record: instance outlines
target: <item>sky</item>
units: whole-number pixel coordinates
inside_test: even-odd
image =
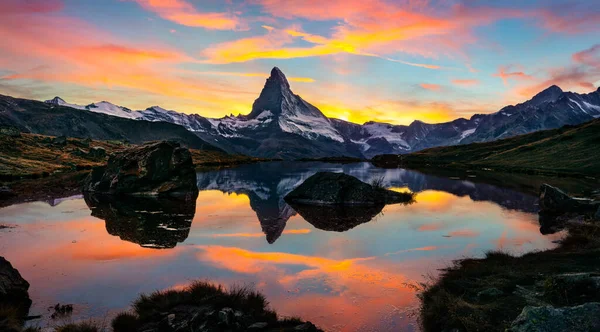
[[[600,83],[600,8],[595,0],[317,0],[0,0],[0,94],[43,100],[59,96],[71,103],[87,104],[104,100],[133,109],[143,109],[156,105],[181,112],[216,117],[249,113],[272,67],[277,66],[286,74],[294,92],[319,108],[325,115],[358,123],[373,121],[408,124],[415,120],[436,123],[480,113],[494,112],[506,105],[524,101],[554,83],[564,90],[586,93],[596,90]]]

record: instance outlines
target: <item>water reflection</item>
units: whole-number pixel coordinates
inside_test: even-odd
[[[48,307],[58,303],[74,303],[74,320],[94,317],[106,320],[113,313],[127,308],[138,294],[185,284],[190,280],[199,278],[229,285],[252,285],[265,294],[274,309],[283,315],[296,315],[311,321],[329,331],[416,331],[414,315],[419,303],[413,285],[427,280],[424,275],[435,275],[455,259],[467,256],[482,256],[486,250],[501,249],[517,253],[551,248],[560,235],[543,236],[539,232],[535,195],[474,182],[430,176],[411,171],[377,169],[368,164],[341,165],[312,163],[269,163],[198,174],[199,196],[195,202],[171,204],[148,199],[110,201],[89,197],[68,199],[54,206],[39,202],[31,202],[0,209],[1,222],[18,226],[7,232],[0,231],[0,253],[8,259],[31,284],[30,292],[33,302],[32,314],[45,314]],[[409,205],[391,205],[359,213],[351,211],[315,211],[285,204],[283,197],[297,185],[317,171],[345,171],[366,182],[383,176],[386,186],[417,192],[416,203]],[[156,246],[170,249],[156,250]]]
[[[368,222],[381,213],[385,205],[369,206],[318,206],[290,203],[291,207],[305,220],[318,229],[328,231],[343,232],[351,229],[361,224]]]
[[[207,172],[197,174],[199,190],[217,190],[227,193],[245,194],[249,197],[251,208],[255,211],[268,243],[274,243],[282,234],[288,220],[298,212],[308,221],[316,227],[325,230],[343,231],[369,221],[379,213],[383,208],[374,209],[345,211],[339,208],[322,208],[316,209],[305,206],[290,207],[284,200],[285,196],[310,176],[319,171],[342,171],[363,181],[369,183],[376,179],[383,179],[383,185],[387,187],[403,187],[417,193],[430,190],[434,190],[449,193],[460,197],[467,196],[474,201],[484,201],[493,202],[507,209],[533,213],[537,211],[537,197],[533,195],[482,183],[427,175],[414,171],[402,169],[380,169],[368,163],[342,164],[274,162],[248,165],[230,169]],[[417,195],[417,205],[420,200]]]
[[[91,215],[106,222],[106,230],[110,235],[117,236],[122,240],[138,244],[143,247],[161,249],[172,248],[187,239],[195,212],[197,195],[189,199],[160,198],[123,196],[117,197],[85,193],[84,198],[85,202],[91,211]]]

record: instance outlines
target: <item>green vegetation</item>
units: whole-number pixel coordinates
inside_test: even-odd
[[[571,306],[600,300],[600,294],[590,286],[590,279],[583,278],[581,282],[567,283],[557,276],[564,273],[588,273],[595,275],[600,272],[600,225],[591,223],[569,225],[569,234],[557,249],[531,253],[517,258],[502,252],[489,252],[484,259],[465,259],[457,261],[450,267],[444,270],[438,280],[433,285],[426,285],[422,295],[421,320],[425,331],[449,331],[455,329],[462,331],[505,331],[526,305],[540,305]]]
[[[402,166],[419,168],[424,167],[464,169],[492,169],[496,171],[524,172],[534,174],[593,175],[600,175],[600,154],[596,151],[600,143],[600,119],[576,126],[567,126],[553,130],[541,131],[506,139],[491,142],[433,148],[405,155],[383,155],[374,157],[372,161],[375,165],[383,167],[393,167]]]

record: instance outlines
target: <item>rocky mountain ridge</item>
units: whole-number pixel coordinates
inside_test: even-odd
[[[101,102],[84,106],[67,103],[59,97],[46,101],[47,103],[137,120],[170,122],[184,127],[206,141],[228,152],[268,158],[278,157],[286,159],[346,156],[370,158],[379,154],[397,154],[413,152],[432,147],[491,141],[536,131],[583,123],[600,117],[600,90],[585,94],[566,92],[555,86],[551,86],[531,99],[520,104],[507,106],[495,113],[474,115],[469,119],[461,118],[445,123],[432,124],[416,121],[407,126],[375,122],[368,122],[361,125],[325,116],[320,110],[292,92],[289,83],[281,70],[275,67],[248,115],[228,116],[218,119],[208,118],[195,114],[185,114],[155,106],[139,111],[135,111],[106,102]]]

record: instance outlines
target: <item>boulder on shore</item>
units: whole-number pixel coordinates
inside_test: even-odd
[[[410,193],[402,193],[389,190],[363,182],[352,176],[341,173],[325,172],[318,172],[306,180],[285,197],[286,202],[291,203],[314,205],[360,205],[371,206],[384,204],[405,203],[412,201],[414,195]]]
[[[566,331],[577,332],[600,331],[600,303],[594,302],[572,307],[555,308],[551,306],[535,307],[529,306],[525,307],[521,313],[513,322],[509,331],[514,332],[559,332]]]
[[[13,267],[4,257],[0,257],[0,307],[10,307],[16,309],[17,314],[23,319],[26,317],[32,302],[30,299],[28,294],[29,284],[25,279],[23,279],[18,270]]]
[[[163,195],[180,196],[199,193],[196,182],[196,175],[190,151],[181,147],[179,143],[168,141],[148,143],[130,148],[110,156],[106,166],[94,168],[84,183],[83,191],[102,194],[119,195],[125,194],[136,195],[159,196]]]
[[[569,213],[588,214],[592,215],[600,207],[600,203],[594,201],[589,199],[575,198],[570,196],[556,187],[551,186],[547,184],[543,184],[540,188],[539,206],[541,214],[558,215]]]

